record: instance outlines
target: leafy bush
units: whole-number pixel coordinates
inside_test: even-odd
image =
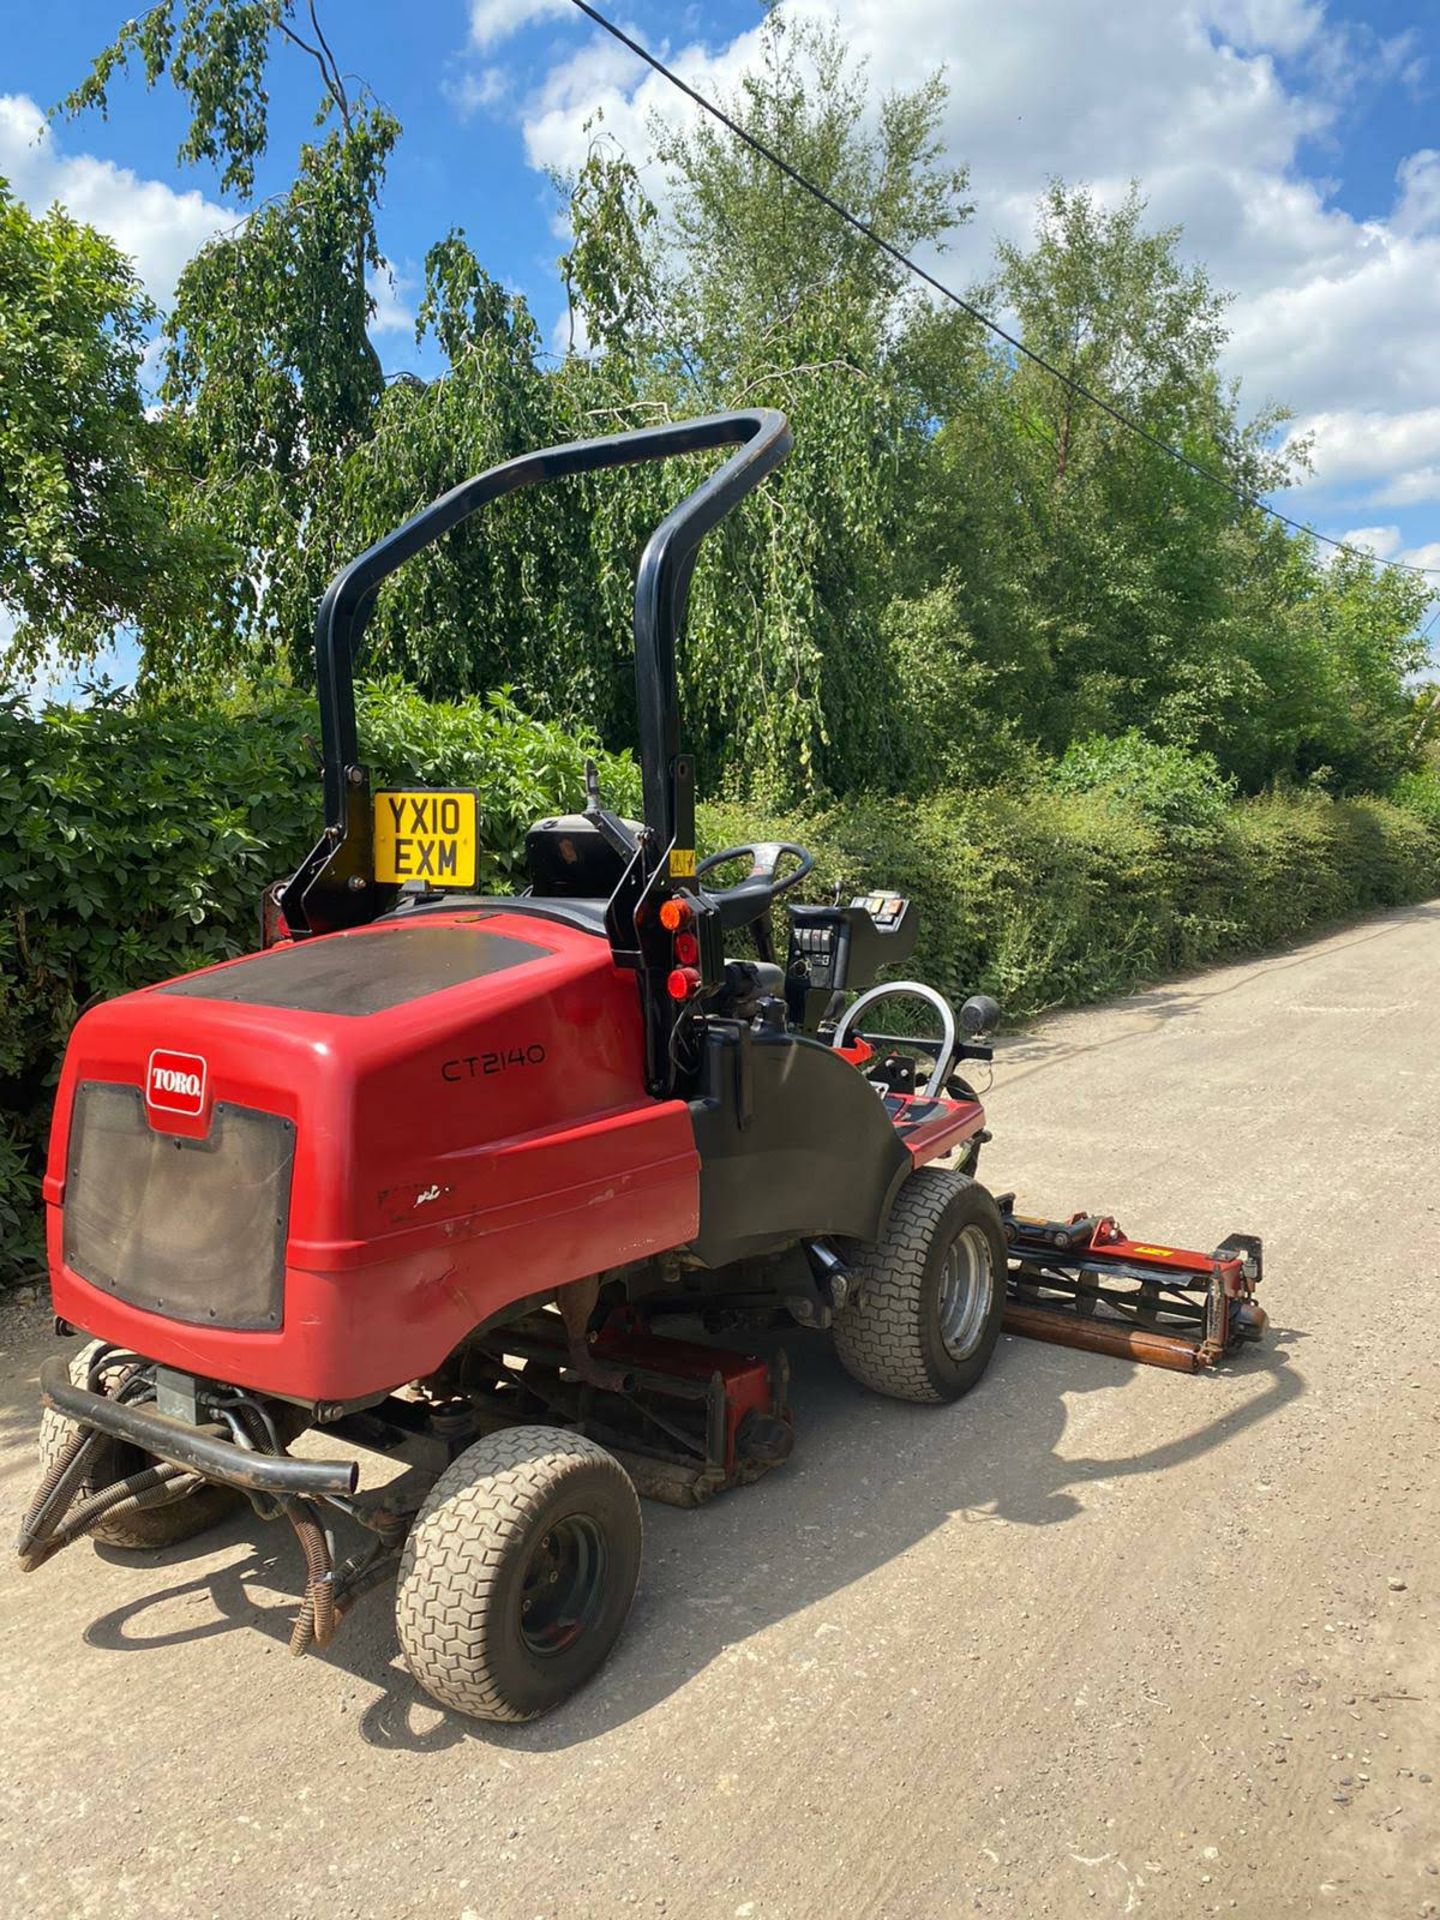
[[[5,1127],[0,1129],[0,1281],[15,1275],[23,1275],[29,1266],[40,1264],[41,1233],[38,1209],[38,1180],[17,1132]]]
[[[640,808],[639,771],[628,756],[605,754],[591,736],[567,732],[523,713],[505,690],[452,703],[431,703],[394,678],[364,687],[358,697],[357,724],[362,748],[376,780],[472,786],[479,792],[480,890],[507,892],[523,858],[525,831],[538,817],[583,806],[585,760],[593,756],[599,765],[607,805],[626,815]]]
[[[277,688],[199,711],[111,702],[82,710],[55,705],[36,715],[17,701],[0,707],[0,1270],[32,1259],[39,1225],[34,1193],[51,1096],[69,1029],[87,1003],[242,952],[256,943],[259,900],[266,883],[294,869],[322,825],[315,702]],[[507,891],[531,819],[581,802],[587,741],[526,718],[504,693],[447,706],[430,705],[393,684],[361,688],[357,714],[362,750],[377,777],[474,784],[480,795],[483,890]],[[634,805],[639,781],[630,762],[600,755],[608,792],[621,807]]]
[[[1212,845],[1223,833],[1235,783],[1222,774],[1212,755],[1150,740],[1134,728],[1116,736],[1092,736],[1071,743],[1052,771],[1051,782],[1058,792],[1099,792],[1131,805],[1175,849],[1192,849]]]
[[[995,993],[1011,1016],[1024,1016],[1056,1002],[1095,998],[1166,964],[1169,955],[1154,912],[1152,885],[1164,864],[1160,840],[1136,814],[1087,795],[1062,796],[1039,791],[1024,796],[990,792],[901,804],[885,797],[756,822],[743,808],[701,808],[702,837],[710,844],[761,836],[799,840],[816,854],[816,870],[806,892],[827,899],[838,884],[841,899],[884,885],[914,900],[920,939],[909,970],[955,999],[981,988]]]
[[[1288,940],[1315,926],[1440,892],[1440,824],[1380,799],[1363,797],[1335,802],[1320,795],[1271,794],[1241,803],[1232,817],[1236,847],[1234,903],[1247,946],[1262,947]]]
[[[1421,767],[1403,773],[1392,786],[1389,797],[1395,805],[1420,816],[1440,827],[1440,766],[1431,761]]]

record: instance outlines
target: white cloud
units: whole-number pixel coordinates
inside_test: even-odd
[[[1313,458],[1319,479],[1328,486],[1359,488],[1377,505],[1399,507],[1440,500],[1440,404],[1403,413],[1352,409],[1325,411],[1306,417],[1298,426],[1313,437]]]
[[[442,82],[441,91],[461,120],[468,120],[477,110],[495,107],[508,97],[510,86],[509,77],[499,65],[488,65],[477,71],[467,70]]]
[[[193,190],[178,192],[158,181],[140,178],[131,170],[88,155],[62,152],[40,108],[26,95],[0,95],[0,170],[22,202],[39,213],[58,201],[75,218],[98,228],[133,258],[149,293],[163,307],[170,303],[181,267],[205,241],[222,229],[234,225],[238,216]]]
[[[1394,476],[1373,492],[1371,499],[1375,505],[1403,508],[1431,504],[1440,500],[1440,467],[1433,464],[1412,469]]]
[[[384,260],[379,269],[366,274],[366,287],[375,308],[367,329],[373,336],[390,333],[413,335],[415,324],[415,314],[403,297],[411,288],[411,283],[397,275],[391,263]]]
[[[638,165],[652,148],[649,123],[652,113],[674,124],[690,122],[699,112],[660,77],[641,67],[633,55],[608,37],[594,37],[550,70],[524,111],[526,153],[532,166],[573,173],[584,163],[591,135],[585,129],[600,108],[605,127]],[[668,54],[668,62],[685,80],[712,99],[730,93],[759,46],[760,28],[741,34],[716,56],[696,45]],[[658,195],[661,184],[648,169],[647,186]]]
[[[1255,390],[1286,397],[1306,418],[1339,412],[1406,412],[1440,403],[1440,371],[1430,335],[1440,282],[1440,237],[1403,236],[1384,220],[1358,222],[1334,211],[1326,217],[1328,247],[1290,265],[1284,281],[1249,291],[1236,308],[1230,358]]]
[[[1389,559],[1395,556],[1403,544],[1401,532],[1397,526],[1354,527],[1339,536],[1344,545],[1360,548],[1373,554],[1379,559]]]
[[[568,0],[470,0],[470,38],[473,45],[483,51],[510,37],[525,27],[539,20],[574,16]]]
[[[584,357],[592,352],[592,344],[585,313],[579,308],[572,310],[568,305],[560,308],[547,336],[547,350],[556,359],[562,359],[572,354]]]
[[[1440,153],[1433,149],[1422,149],[1404,159],[1396,172],[1401,191],[1393,218],[1393,226],[1401,233],[1412,235],[1440,233]]]
[[[241,215],[209,201],[196,190],[179,192],[158,181],[142,179],[129,169],[83,154],[63,153],[41,109],[26,95],[0,95],[0,170],[20,199],[37,213],[58,202],[73,216],[105,232],[133,259],[149,293],[163,309],[170,304],[182,265],[213,235],[236,225]],[[388,262],[366,279],[376,310],[370,324],[371,335],[412,334],[416,318],[405,297],[412,287]],[[158,341],[148,351],[142,377],[152,379],[158,363]]]
[[[1085,182],[1112,203],[1138,178],[1156,224],[1182,224],[1186,250],[1235,296],[1227,361],[1253,408],[1278,399],[1314,434],[1315,487],[1358,484],[1378,503],[1401,506],[1440,496],[1440,358],[1433,341],[1440,294],[1440,153],[1426,148],[1402,160],[1389,213],[1359,220],[1335,203],[1333,183],[1312,176],[1301,163],[1315,149],[1338,152],[1347,106],[1361,86],[1419,72],[1411,42],[1331,20],[1319,0],[1014,0],[1001,9],[990,0],[788,0],[786,16],[837,20],[849,49],[867,61],[877,91],[913,85],[944,60],[950,89],[943,136],[952,159],[969,164],[976,217],[949,248],[942,271],[960,289],[985,274],[996,238],[1027,238],[1038,198],[1050,176]],[[592,36],[550,69],[523,108],[527,156],[533,166],[574,170],[586,153],[585,123],[601,106],[606,127],[634,157],[651,151],[650,116],[684,122],[696,110],[611,40]],[[759,43],[757,27],[724,44],[656,48],[684,78],[712,99],[730,94]],[[499,14],[502,0],[477,0],[471,14]]]
[[[1235,46],[1248,50],[1265,50],[1291,56],[1299,53],[1313,42],[1322,27],[1323,7],[1312,0],[1216,0],[1208,10],[1215,27]]]

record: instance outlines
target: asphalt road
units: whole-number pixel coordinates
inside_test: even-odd
[[[385,1590],[367,1597],[326,1657],[293,1662],[285,1650],[300,1572],[289,1537],[243,1520],[187,1549],[126,1559],[79,1547],[31,1578],[0,1570],[5,1715],[0,1747],[0,1910],[31,1916],[434,1916],[436,1920],[575,1920],[633,1912],[733,1920],[1081,1915],[1411,1916],[1440,1912],[1440,1680],[1436,1308],[1440,1293],[1440,903],[1390,915],[1302,949],[1055,1021],[1006,1047],[995,1069],[986,1178],[1036,1210],[1111,1209],[1137,1234],[1209,1247],[1238,1227],[1264,1234],[1273,1343],[1214,1377],[1193,1378],[1007,1338],[981,1388],[950,1410],[890,1405],[851,1386],[820,1342],[794,1339],[797,1456],[770,1479],[694,1515],[649,1506],[643,1588],[619,1654],[590,1690],[545,1722],[499,1731],[449,1718],[421,1697],[398,1663]],[[17,1515],[30,1488],[36,1368],[51,1346],[40,1307],[8,1314],[0,1389],[0,1499]]]

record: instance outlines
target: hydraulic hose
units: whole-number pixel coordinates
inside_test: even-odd
[[[71,1506],[86,1469],[101,1437],[98,1433],[77,1428],[66,1441],[59,1454],[45,1473],[21,1524],[17,1545],[23,1571],[31,1571],[43,1561],[32,1557],[38,1544],[48,1540]]]
[[[312,1644],[323,1649],[333,1637],[336,1625],[333,1566],[325,1534],[309,1504],[297,1499],[284,1503],[305,1559],[307,1575],[306,1588],[290,1639],[290,1653],[297,1657],[304,1654]]]
[[[64,1523],[46,1538],[35,1541],[21,1550],[22,1571],[33,1571],[55,1554],[92,1530],[101,1520],[137,1510],[157,1503],[146,1497],[164,1491],[168,1499],[174,1491],[173,1483],[182,1479],[200,1480],[184,1467],[167,1463],[159,1463],[113,1483],[83,1501]]]

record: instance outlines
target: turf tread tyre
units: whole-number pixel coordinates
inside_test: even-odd
[[[144,1551],[180,1544],[226,1519],[243,1504],[243,1495],[231,1488],[208,1483],[175,1500],[113,1519],[100,1519],[88,1536],[98,1544],[129,1551]],[[114,1445],[101,1447],[97,1467],[81,1481],[76,1494],[76,1503],[104,1489],[123,1474],[153,1463],[153,1457],[128,1448],[128,1462]],[[42,1474],[48,1472],[76,1430],[72,1422],[52,1409],[44,1408],[36,1441]],[[105,1342],[91,1341],[74,1354],[68,1365],[72,1383],[85,1386],[93,1356]]]
[[[856,1296],[834,1317],[833,1338],[837,1358],[857,1382],[890,1397],[930,1404],[952,1401],[970,1389],[984,1372],[999,1336],[1004,1305],[1005,1245],[998,1209],[987,1190],[959,1171],[926,1166],[915,1170],[902,1185],[881,1241],[852,1243],[848,1262],[857,1285]],[[949,1245],[966,1225],[983,1226],[990,1243],[992,1298],[977,1350],[961,1362],[950,1360],[939,1341],[937,1301],[940,1283],[939,1271]]]
[[[624,1625],[638,1576],[642,1528],[636,1489],[617,1459],[594,1441],[556,1428],[530,1426],[503,1430],[468,1447],[435,1482],[404,1544],[396,1591],[396,1629],[406,1664],[418,1684],[440,1704],[475,1718],[508,1722],[528,1721],[556,1705],[603,1664]],[[569,1661],[563,1656],[539,1668],[520,1643],[518,1632],[519,1572],[535,1540],[571,1507],[608,1509],[614,1579],[608,1582],[604,1614]]]

